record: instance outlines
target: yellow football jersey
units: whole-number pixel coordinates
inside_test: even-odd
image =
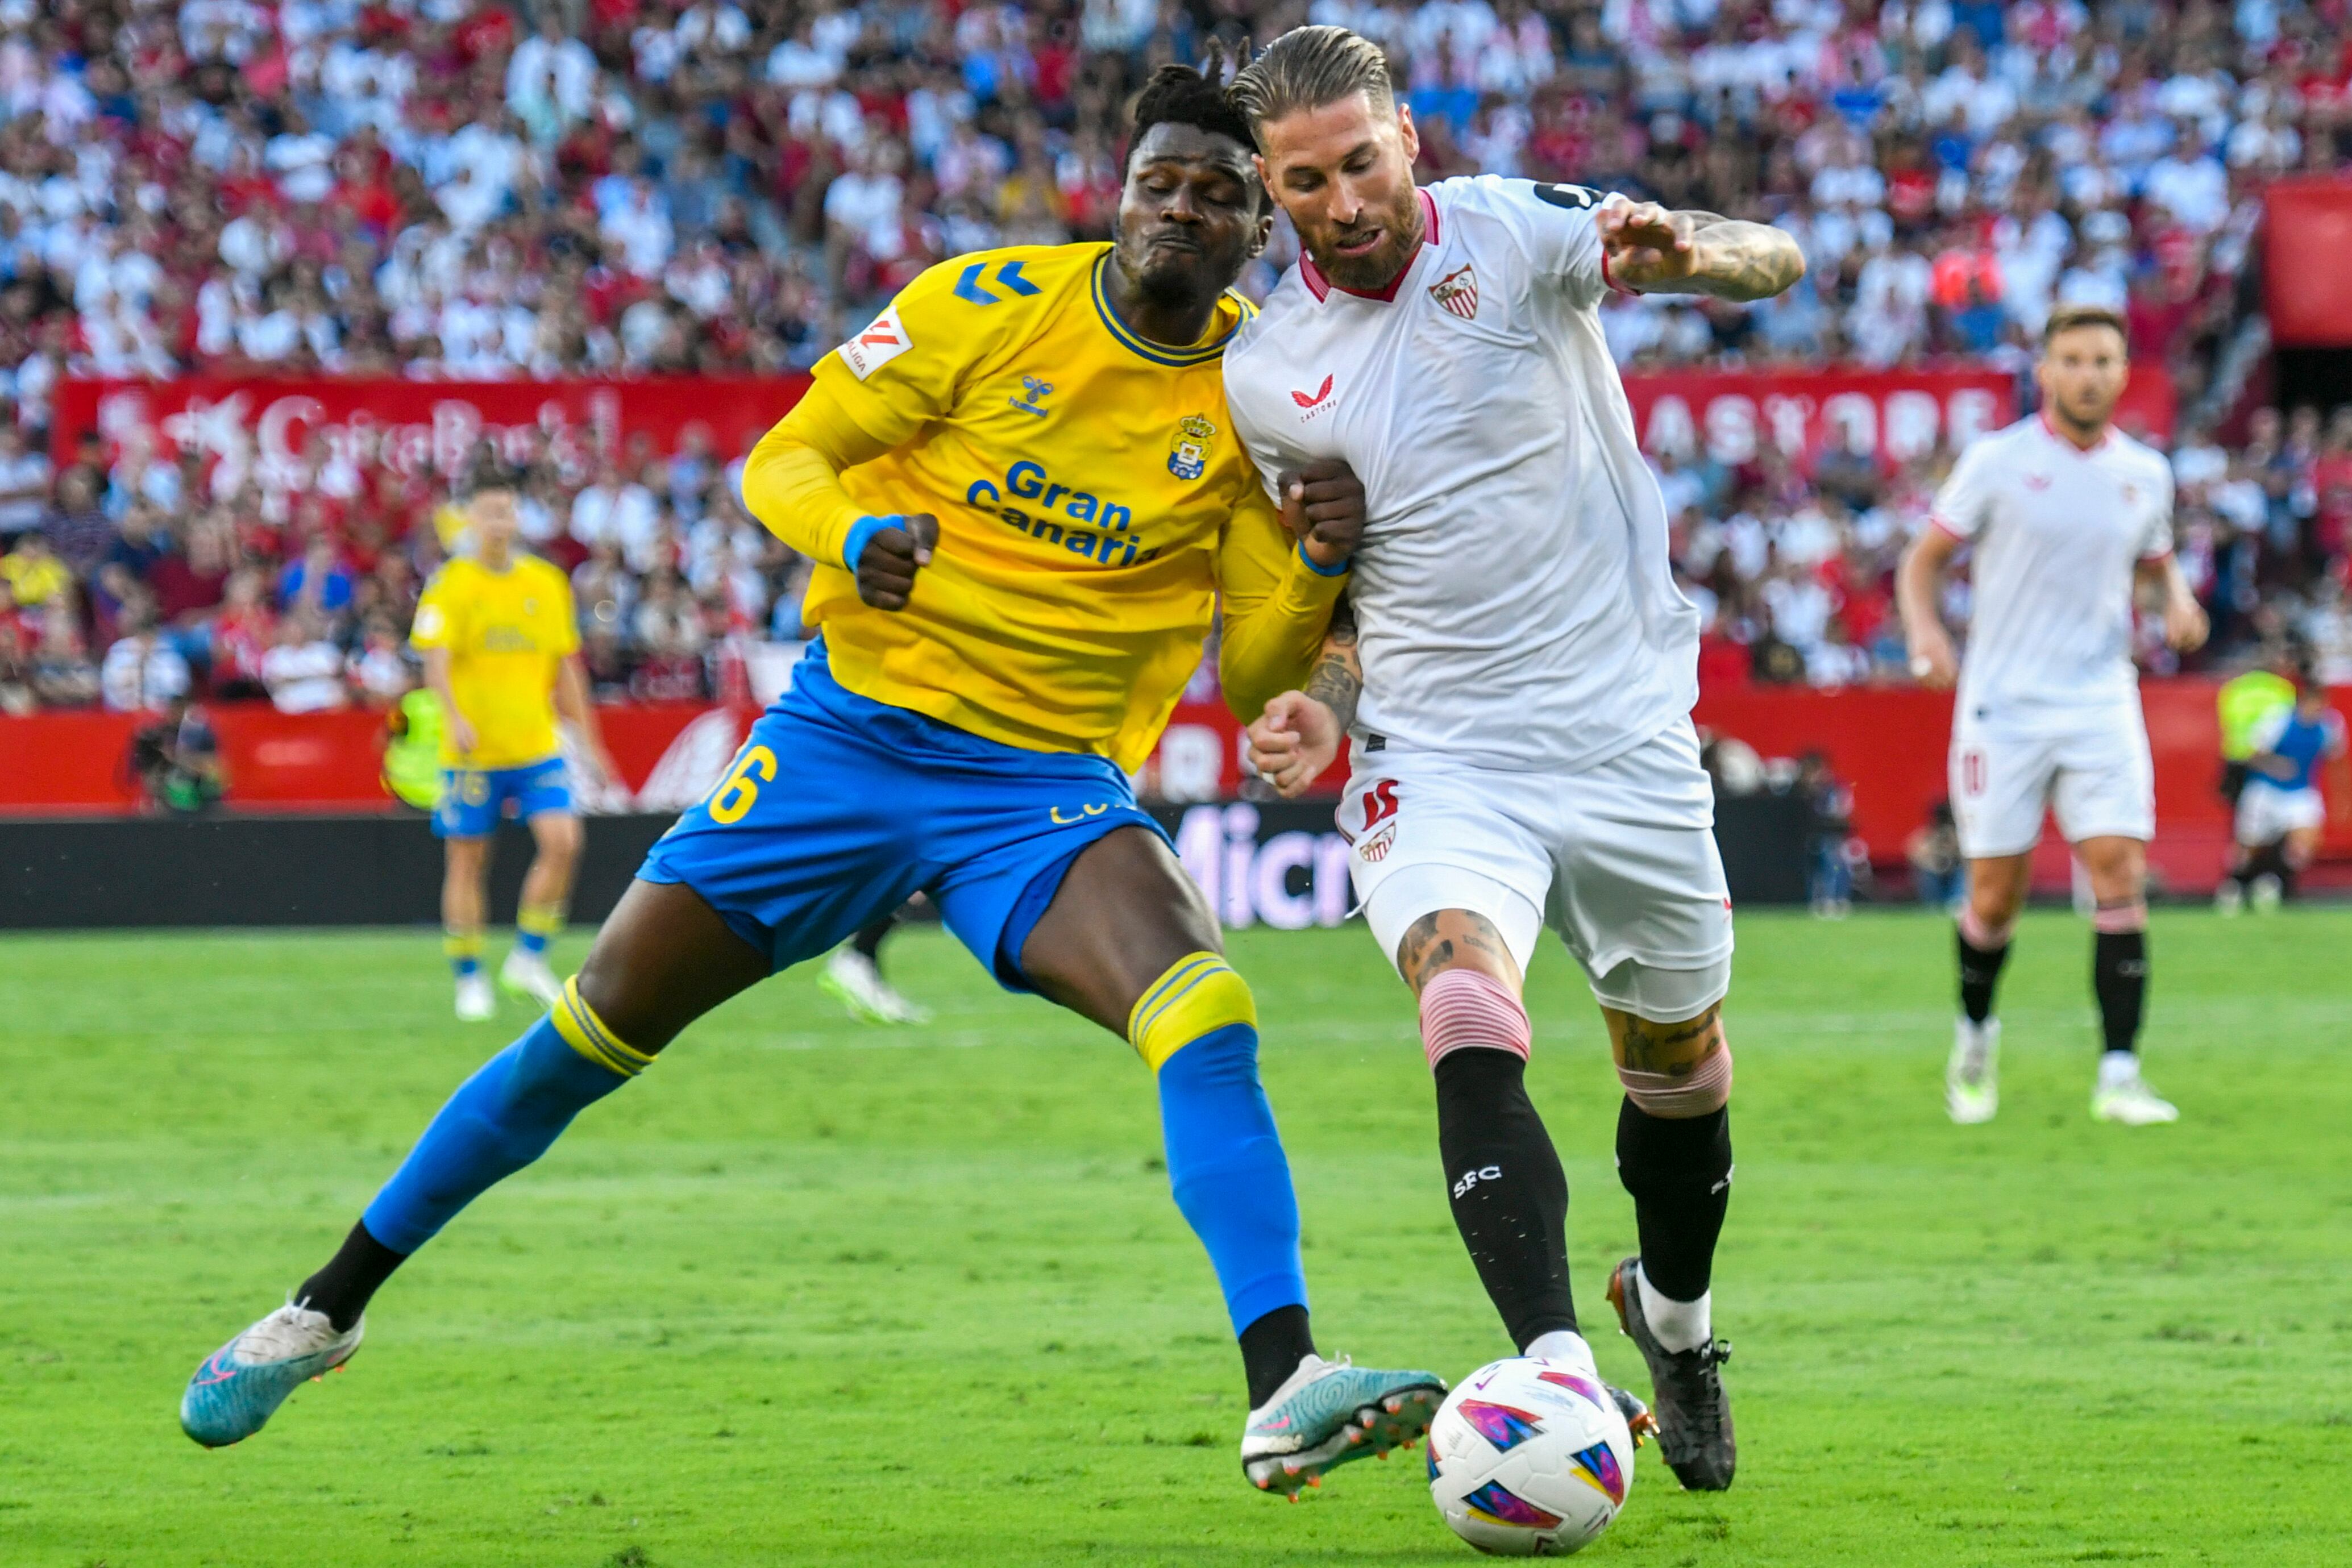
[[[1228,294],[1199,344],[1178,351],[1142,339],[1118,319],[1104,288],[1110,246],[1098,243],[967,254],[924,272],[870,327],[818,362],[805,407],[769,434],[746,465],[745,496],[755,516],[816,561],[802,619],[823,626],[835,678],[857,693],[1023,748],[1105,754],[1131,772],[1147,758],[1194,667],[1222,589],[1230,641],[1237,613],[1269,605],[1292,617],[1278,650],[1288,672],[1270,691],[1302,680],[1344,580],[1307,570],[1231,425],[1220,368],[1225,341],[1254,308]],[[934,513],[941,536],[903,612],[865,606],[840,556],[850,524],[860,515]],[[829,516],[786,482],[782,459],[794,426],[843,418],[887,451],[841,472]]]
[[[445,727],[441,754],[446,767],[486,769],[521,767],[545,760],[560,750],[552,696],[560,663],[579,647],[572,593],[564,573],[546,560],[518,554],[503,572],[492,571],[472,558],[449,559],[430,578],[420,599],[410,639],[419,649],[446,648],[452,655],[451,685],[459,710],[476,730],[477,745],[469,754],[459,754]]]

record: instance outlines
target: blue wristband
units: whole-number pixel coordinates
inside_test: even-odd
[[[1330,567],[1326,567],[1319,564],[1305,550],[1303,538],[1297,547],[1300,559],[1311,571],[1319,576],[1331,577],[1345,575],[1350,569],[1353,557],[1348,558]]]
[[[875,516],[861,516],[855,521],[845,535],[843,546],[843,563],[849,571],[855,574],[863,553],[875,534],[887,528],[903,526],[903,518],[900,515]]]

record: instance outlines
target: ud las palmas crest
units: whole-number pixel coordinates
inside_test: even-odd
[[[1478,303],[1477,283],[1471,265],[1466,263],[1430,287],[1428,292],[1434,301],[1452,313],[1465,319],[1475,319]]]
[[[1183,481],[1198,480],[1205,471],[1205,453],[1207,444],[1216,433],[1217,425],[1201,414],[1191,414],[1181,420],[1167,465],[1171,474]]]

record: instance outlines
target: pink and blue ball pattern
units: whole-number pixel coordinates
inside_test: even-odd
[[[1497,1482],[1489,1481],[1464,1498],[1464,1504],[1471,1512],[1497,1523],[1539,1530],[1550,1529],[1562,1523],[1561,1518],[1538,1507],[1507,1490]]]
[[[1540,1420],[1534,1413],[1492,1403],[1475,1400],[1464,1400],[1456,1413],[1498,1451],[1507,1451],[1539,1431]]]
[[[1614,1505],[1622,1506],[1627,1491],[1625,1478],[1609,1444],[1602,1442],[1572,1455],[1572,1461],[1580,1477],[1607,1496]]]

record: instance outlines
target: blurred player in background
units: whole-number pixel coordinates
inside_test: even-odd
[[[1037,992],[1129,1040],[1155,1079],[1172,1195],[1214,1265],[1249,1390],[1239,1457],[1251,1484],[1293,1495],[1335,1464],[1385,1451],[1424,1432],[1444,1389],[1433,1374],[1360,1368],[1318,1354],[1310,1329],[1291,1175],[1258,1075],[1255,1004],[1223,956],[1216,920],[1130,787],[1198,661],[1221,600],[1220,675],[1238,713],[1304,677],[1343,587],[1363,515],[1360,486],[1338,464],[1288,479],[1278,516],[1228,424],[1219,362],[1250,308],[1229,289],[1272,228],[1246,129],[1211,79],[1169,66],[1139,99],[1115,243],[1014,248],[960,256],[923,273],[871,324],[816,366],[812,388],[751,455],[743,489],[760,519],[817,564],[804,614],[824,631],[719,785],[656,845],[553,1010],[459,1089],[324,1269],[197,1369],[182,1401],[183,1427],[208,1446],[249,1436],[299,1382],[352,1354],[374,1289],[475,1197],[540,1155],[579,1111],[635,1078],[693,1019],[776,971],[819,954],[926,890],[950,928],[1007,989]]]
[[[2249,736],[2246,773],[2235,808],[2233,864],[2217,894],[2217,908],[2232,915],[2249,900],[2258,909],[2271,909],[2295,892],[2296,882],[2315,853],[2328,821],[2352,821],[2352,758],[2347,758],[2345,720],[2330,706],[2326,689],[2307,664],[2299,673],[2294,701],[2256,722]],[[2316,781],[2322,763],[2329,764],[2329,790],[2324,798]]]
[[[1713,794],[1689,715],[1696,695],[1697,613],[1673,583],[1662,492],[1643,456],[1596,309],[1609,287],[1753,300],[1784,290],[1804,272],[1795,242],[1770,227],[1496,176],[1415,186],[1413,118],[1395,101],[1381,47],[1339,27],[1314,26],[1278,37],[1233,85],[1260,139],[1262,173],[1297,229],[1305,253],[1226,358],[1226,387],[1235,420],[1265,476],[1313,458],[1344,457],[1365,480],[1370,508],[1350,604],[1307,690],[1278,696],[1249,733],[1256,767],[1285,791],[1305,788],[1353,732],[1351,779],[1337,821],[1353,842],[1352,876],[1374,936],[1415,995],[1437,1097],[1439,1141],[1456,1226],[1517,1350],[1597,1373],[1570,1298],[1563,1167],[1523,1082],[1532,1036],[1521,984],[1542,925],[1556,928],[1589,975],[1624,1090],[1616,1143],[1621,1177],[1634,1200],[1642,1249],[1614,1270],[1608,1291],[1652,1372],[1664,1457],[1687,1488],[1718,1490],[1732,1483],[1737,1447],[1711,1321],[1711,1263],[1729,1197],[1731,1058],[1719,1015],[1730,982],[1731,906],[1711,828]]]
[[[868,1023],[918,1025],[930,1021],[930,1011],[908,999],[886,980],[881,970],[881,953],[885,941],[926,903],[919,893],[905,906],[866,926],[829,956],[819,986],[841,1003],[853,1019]]]
[[[1947,1073],[1947,1107],[1955,1123],[1981,1124],[1997,1113],[2000,1027],[1992,1004],[2047,811],[2053,809],[2095,898],[2094,982],[2105,1041],[2091,1106],[2097,1119],[2136,1124],[2174,1121],[2179,1113],[2146,1084],[2137,1051],[2147,981],[2146,846],[2155,829],[2154,773],[2131,653],[2135,587],[2145,582],[2160,592],[2166,643],[2185,652],[2205,641],[2207,621],[2172,553],[2172,474],[2165,457],[2110,427],[2128,375],[2124,321],[2105,308],[2063,304],[2049,316],[2037,370],[2042,412],[1970,444],[1952,470],[1923,529],[1898,567],[1897,590],[1915,675],[1933,689],[1958,687],[1949,755],[1950,795],[1969,871],[1968,897],[1957,922],[1961,1012]],[[1943,572],[1964,546],[1973,546],[1971,631],[1964,667],[1937,612]]]
[[[462,501],[471,553],[453,557],[432,576],[421,596],[410,638],[424,655],[425,684],[440,705],[443,782],[432,825],[446,847],[443,913],[446,948],[455,975],[457,1017],[469,1022],[492,1019],[497,1002],[480,965],[492,837],[507,809],[530,827],[536,850],[521,891],[516,944],[500,967],[499,982],[510,992],[549,1007],[562,991],[545,957],[549,944],[563,925],[582,836],[570,793],[556,724],[558,713],[575,726],[591,759],[608,778],[612,773],[578,652],[578,632],[570,582],[559,568],[519,550],[515,483],[502,470],[478,463]]]

